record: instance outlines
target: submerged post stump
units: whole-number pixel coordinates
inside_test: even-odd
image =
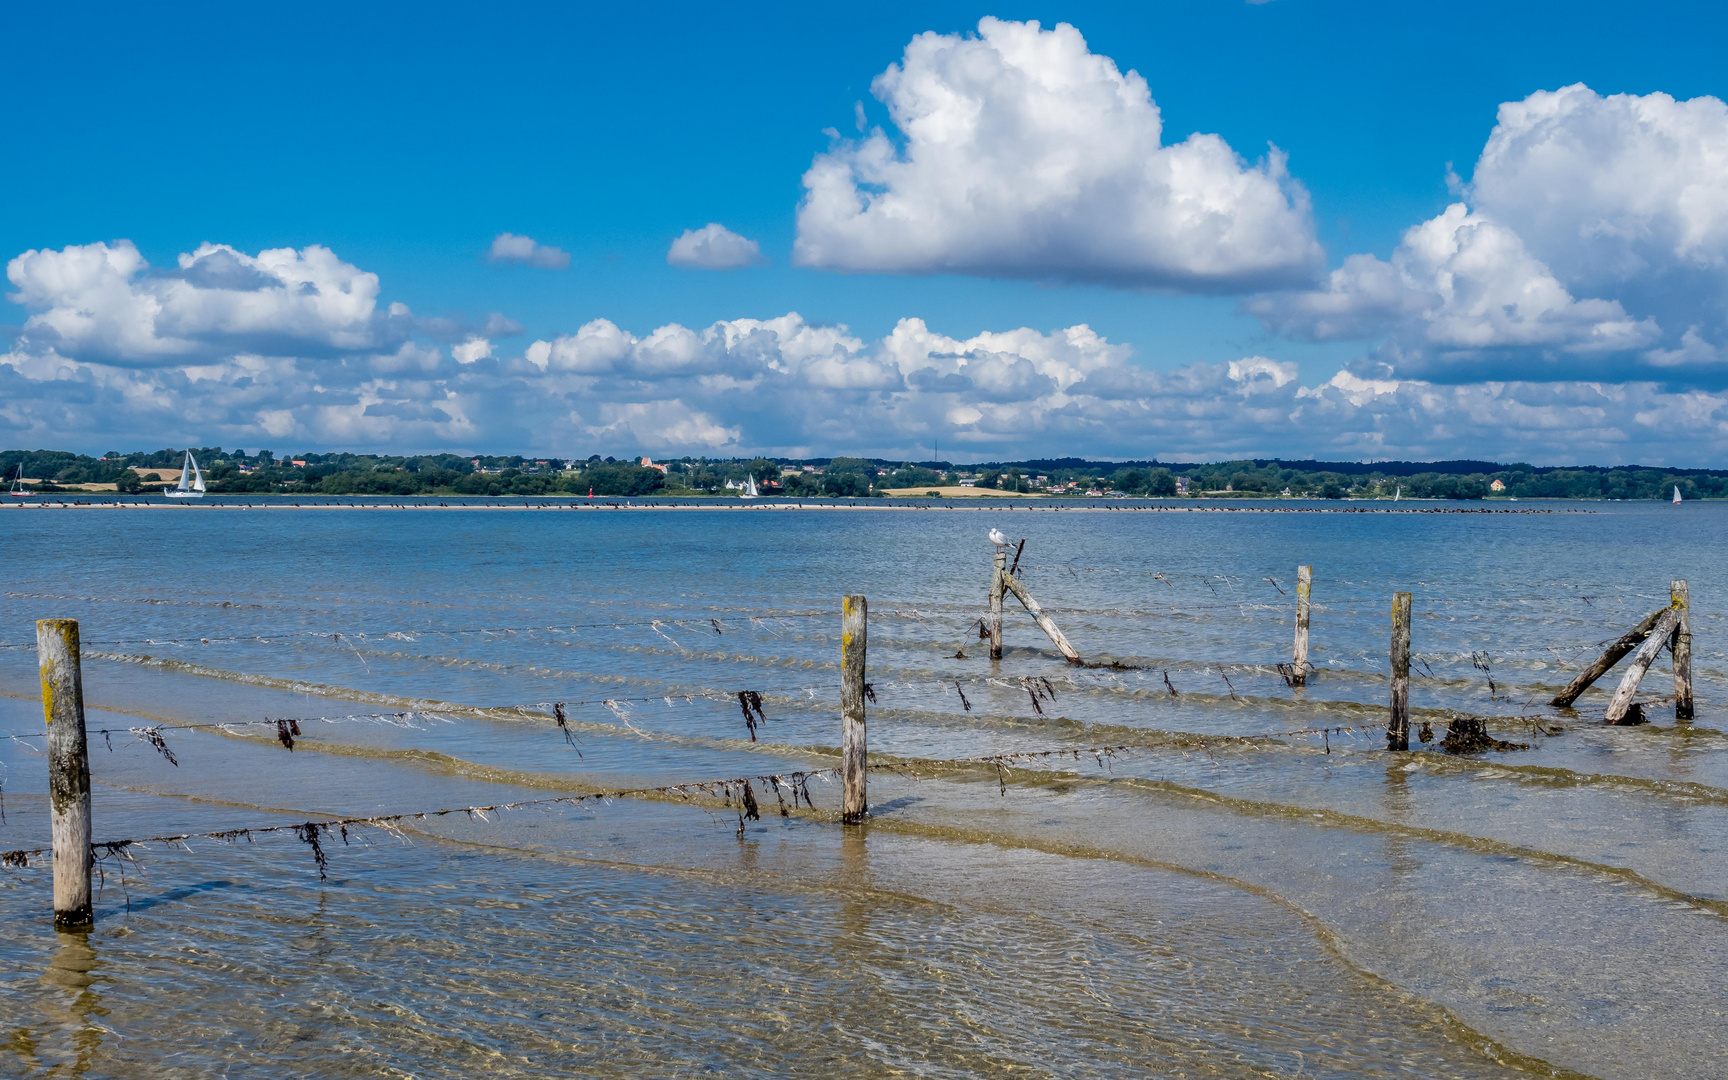
[[[1312,575],[1312,567],[1308,565],[1298,566],[1296,593],[1297,607],[1292,672],[1289,682],[1292,687],[1305,686],[1309,659],[1310,604]]]
[[[865,689],[867,634],[867,601],[863,595],[848,595],[843,598],[841,707],[842,711],[841,745],[843,790],[842,821],[848,825],[861,821],[867,809],[866,771],[867,740],[866,734]]]
[[[987,628],[990,640],[990,657],[993,662],[1002,658],[1002,629],[1006,571],[1006,549],[998,546],[995,551],[993,572],[989,595],[989,610]]]
[[[1694,714],[1692,678],[1689,588],[1686,579],[1674,579],[1671,583],[1671,602],[1678,615],[1678,621],[1671,645],[1675,693],[1675,715],[1677,720],[1691,720]]]
[[[82,699],[79,624],[75,619],[49,619],[37,621],[39,668],[46,726],[50,792],[55,924],[57,929],[80,930],[93,926],[91,879],[92,859],[91,792],[84,708]]]
[[[1390,714],[1387,730],[1388,750],[1408,751],[1409,723],[1409,664],[1411,629],[1411,611],[1412,593],[1399,591],[1394,597],[1391,614],[1391,645],[1390,649],[1391,669]]]

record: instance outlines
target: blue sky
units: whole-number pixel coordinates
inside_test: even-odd
[[[1507,159],[1497,204],[1476,206],[1467,187],[1504,104],[1583,83],[1595,97],[1574,110],[1574,134],[1601,130],[1615,96],[1723,97],[1720,9],[1700,5],[1209,3],[810,6],[301,5],[258,11],[222,6],[4,5],[12,162],[0,175],[0,258],[129,240],[149,269],[127,270],[141,284],[208,242],[242,254],[317,246],[377,281],[377,305],[406,304],[416,322],[365,340],[274,326],[264,339],[193,326],[170,345],[125,348],[74,333],[48,315],[92,302],[53,293],[60,270],[14,263],[0,441],[92,449],[175,442],[369,449],[910,453],[937,437],[958,453],[1498,455],[1715,464],[1726,445],[1718,415],[1724,253],[1713,210],[1724,181],[1705,175],[1673,197],[1694,227],[1654,275],[1682,284],[1643,296],[1633,275],[1595,273],[1625,251],[1569,250],[1553,215],[1529,202],[1549,164]],[[799,224],[807,169],[878,130],[897,153],[916,149],[872,83],[926,31],[980,44],[982,18],[1074,27],[1086,54],[1143,77],[1168,148],[1197,133],[1221,138],[1251,182],[1271,143],[1287,158],[1286,205],[1260,224],[1300,232],[1316,254],[1266,261],[1246,253],[1216,274],[1175,256],[1101,269],[1087,261],[1135,201],[1030,210],[1004,225],[984,211],[913,253],[872,223]],[[1356,254],[1396,264],[1403,236],[1461,202],[1474,237],[1499,228],[1535,260],[1509,289],[1552,280],[1563,298],[1515,326],[1460,325],[1449,313],[1367,317],[1369,286],[1324,279]],[[640,343],[671,323],[701,334],[720,322],[779,319],[794,311],[808,328],[842,327],[849,374],[797,381],[808,347],[764,374],[714,356],[650,378],[641,360],[570,361],[559,384],[534,385],[533,353],[604,319]],[[758,244],[764,264],[720,271],[668,265],[669,244],[712,221]],[[989,154],[925,166],[926,192],[999,181],[1003,160],[1065,150],[1009,132]],[[1058,373],[1053,357],[990,337],[1028,328],[1046,339],[1082,324],[1115,350]],[[563,270],[487,260],[502,232],[568,252]],[[907,318],[941,337],[940,359],[882,361]],[[1704,163],[1721,143],[1707,116],[1673,121]],[[986,238],[1019,228],[1073,235],[1009,251]],[[1670,174],[1635,141],[1597,155]],[[1122,129],[1106,127],[1072,153],[1096,157]],[[391,366],[363,358],[412,346],[420,359]],[[456,350],[483,330],[487,356],[458,362]],[[1678,415],[1694,426],[1684,449],[1667,445]],[[1164,244],[1156,229],[1124,238],[1124,249]],[[1585,197],[1580,215],[1622,220]],[[801,227],[815,257],[793,262]],[[1619,413],[1670,417],[1629,428]],[[1011,79],[971,89],[1012,96]],[[1242,251],[1271,242],[1250,228]],[[860,175],[850,193],[885,189]],[[923,208],[953,222],[954,205]],[[1669,210],[1632,207],[1651,222]]]

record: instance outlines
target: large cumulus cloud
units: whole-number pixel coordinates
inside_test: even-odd
[[[1380,339],[1357,369],[1361,375],[1466,382],[1492,378],[1536,380],[1651,380],[1716,390],[1728,385],[1728,105],[1711,96],[1680,102],[1665,94],[1603,96],[1580,84],[1502,105],[1469,184],[1457,183],[1461,201],[1408,231],[1389,259],[1352,255],[1317,290],[1266,294],[1250,299],[1245,307],[1276,333],[1314,339]]]
[[[976,36],[920,34],[872,85],[899,130],[899,141],[879,130],[818,155],[804,179],[806,195],[799,209],[795,260],[802,265],[849,271],[912,273],[954,272],[1005,277],[1050,278],[1212,293],[1306,282],[1322,262],[1304,190],[1287,175],[1284,156],[1273,147],[1258,165],[1248,165],[1218,135],[1198,134],[1165,146],[1161,114],[1143,77],[1091,52],[1077,29],[984,18]]]

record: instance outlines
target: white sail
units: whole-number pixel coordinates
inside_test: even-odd
[[[758,497],[759,493],[753,474],[748,474],[746,484],[742,498],[754,498]]]
[[[1672,502],[1674,504],[1678,504],[1682,502],[1682,498],[1680,490],[1677,485],[1674,488]]]
[[[164,488],[164,493],[168,498],[185,499],[202,498],[207,490],[200,470],[193,455],[187,450],[178,484],[171,488]]]

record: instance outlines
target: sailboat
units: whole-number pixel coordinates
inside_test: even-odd
[[[1674,488],[1673,493],[1672,504],[1677,505],[1682,502],[1682,498],[1680,490],[1677,485]]]
[[[31,498],[35,493],[23,485],[23,462],[20,461],[17,471],[13,479],[9,495],[14,498]]]
[[[164,488],[164,495],[169,498],[202,498],[206,491],[204,480],[194,457],[188,449],[183,465],[182,472],[178,485],[172,488]]]
[[[745,499],[754,499],[760,496],[753,474],[748,474],[746,484],[743,492],[741,493],[740,498]]]
[[[1395,489],[1394,501],[1400,501],[1401,497],[1401,485]]]

